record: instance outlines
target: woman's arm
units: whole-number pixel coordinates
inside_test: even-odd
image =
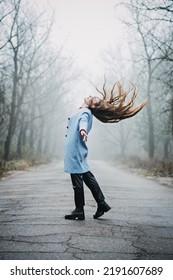
[[[79,132],[82,137],[83,137],[83,141],[87,141],[88,134],[87,133],[88,127],[89,117],[90,117],[88,113],[86,112],[84,112],[81,117],[79,124]]]

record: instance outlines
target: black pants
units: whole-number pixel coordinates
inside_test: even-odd
[[[84,191],[83,182],[85,183],[90,190],[94,198],[98,204],[98,205],[103,203],[105,198],[93,174],[89,171],[88,172],[81,174],[70,174],[74,191],[74,196],[75,206],[78,208],[80,208],[84,206],[85,204]]]

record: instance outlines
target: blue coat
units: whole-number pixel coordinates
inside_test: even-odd
[[[72,115],[68,118],[67,129],[65,137],[64,158],[64,172],[69,173],[76,173],[81,174],[79,173],[84,173],[90,170],[89,166],[87,162],[88,149],[86,144],[87,143],[83,141],[83,137],[79,134],[81,129],[85,129],[87,133],[88,134],[91,129],[92,125],[92,121],[93,117],[91,111],[87,108],[80,108],[76,113]]]

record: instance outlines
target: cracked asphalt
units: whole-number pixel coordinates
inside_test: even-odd
[[[70,180],[69,175],[63,173],[63,167],[62,162],[53,162],[49,164],[36,167],[23,172],[18,172],[0,181],[0,259],[33,260],[104,260],[148,260],[152,259],[157,260],[162,259],[173,260],[173,188],[162,185],[146,178],[137,176],[121,170],[107,162],[95,161],[91,161],[90,166],[98,181],[104,193],[106,200],[112,209],[99,219],[93,219],[93,215],[96,210],[96,204],[88,188],[85,185],[85,198],[86,202],[85,211],[86,220],[82,221],[65,220],[64,215],[69,213],[74,209],[73,196],[73,191]]]

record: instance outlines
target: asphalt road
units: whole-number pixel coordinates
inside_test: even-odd
[[[96,204],[88,188],[85,185],[85,196],[86,200],[85,213],[86,219],[83,221],[64,220],[64,215],[69,213],[74,209],[73,198],[73,191],[68,174],[63,174],[63,167],[61,162],[56,162],[30,169],[26,171],[17,173],[0,181],[0,259],[33,260],[37,259],[42,260],[46,259],[53,260],[93,260],[124,260],[162,259],[173,260],[173,188],[161,185],[151,180],[128,173],[120,170],[106,162],[96,162],[90,162],[92,170],[100,184],[108,203],[112,208],[109,212],[104,214],[100,219],[94,220],[93,215],[96,210]]]

